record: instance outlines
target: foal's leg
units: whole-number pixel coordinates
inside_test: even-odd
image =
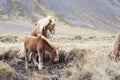
[[[28,69],[28,52],[29,51],[25,50],[25,65],[26,63],[25,69]]]
[[[33,53],[31,52],[27,55],[29,55],[28,61],[31,61],[31,58]]]
[[[36,62],[37,56],[37,54],[33,54],[32,57],[33,62],[35,65],[36,67],[38,64],[37,60]]]
[[[38,54],[39,58],[39,64],[38,67],[40,71],[43,67],[43,52],[42,54],[39,50]]]

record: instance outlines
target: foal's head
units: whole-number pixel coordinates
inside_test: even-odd
[[[51,55],[54,62],[57,62],[59,59],[58,48],[54,48],[56,47],[52,48]]]
[[[52,58],[54,62],[57,62],[59,60],[59,56],[58,51],[59,48],[52,45],[47,39],[48,38],[46,38],[40,34],[39,35],[38,37],[42,40],[42,41],[45,49],[50,53]]]

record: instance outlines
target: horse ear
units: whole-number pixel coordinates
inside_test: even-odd
[[[49,18],[49,22],[52,22],[51,18],[50,20]]]

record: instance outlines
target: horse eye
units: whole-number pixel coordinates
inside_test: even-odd
[[[50,22],[52,22],[51,18],[49,21]]]
[[[54,48],[51,49],[54,50]]]

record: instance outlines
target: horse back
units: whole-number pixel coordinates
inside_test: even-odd
[[[31,52],[36,53],[37,51],[38,44],[40,44],[40,43],[37,37],[31,36],[27,37],[26,38],[24,44],[25,45],[25,49],[26,49]]]

